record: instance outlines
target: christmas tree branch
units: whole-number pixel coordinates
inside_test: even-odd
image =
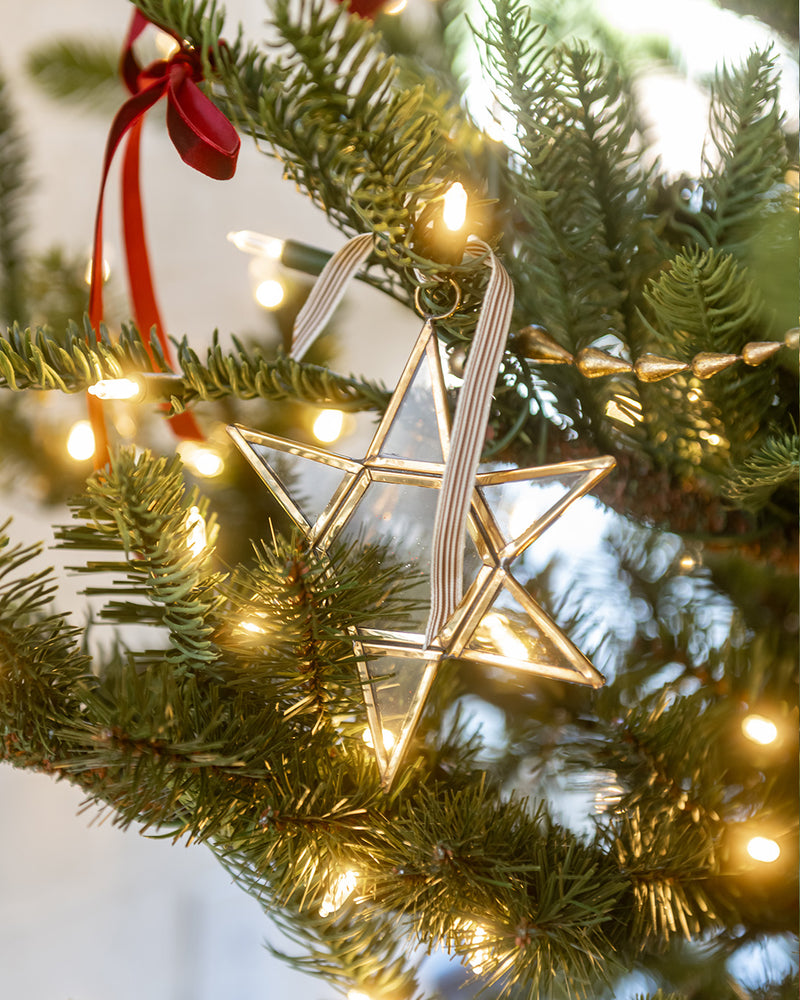
[[[24,176],[26,153],[22,137],[11,102],[7,84],[0,74],[0,322],[24,321],[26,317],[23,292],[24,261],[21,246],[23,225],[21,215],[21,205],[28,186]]]
[[[319,405],[331,404],[346,410],[383,409],[389,397],[386,390],[372,383],[338,375],[327,369],[286,358],[269,361],[259,353],[251,354],[236,340],[236,352],[224,353],[215,337],[204,364],[184,339],[178,345],[179,366],[182,370],[183,384],[174,388],[175,401],[178,407],[195,400],[213,400],[233,396],[242,399],[260,398],[278,402],[290,398]],[[84,391],[102,379],[112,379],[149,372],[152,366],[141,335],[132,327],[124,327],[114,342],[103,327],[98,341],[85,320],[83,335],[72,321],[60,337],[41,329],[23,331],[16,324],[0,336],[0,388],[53,390],[71,393]],[[156,341],[150,341],[160,371],[170,371]]]

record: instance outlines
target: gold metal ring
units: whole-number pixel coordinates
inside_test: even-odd
[[[452,277],[447,280],[455,291],[455,301],[451,308],[447,311],[439,314],[435,314],[424,311],[422,307],[420,298],[422,287],[418,285],[415,290],[414,297],[415,308],[421,317],[426,320],[438,320],[448,318],[454,314],[459,307],[461,300],[461,290],[459,285]]]

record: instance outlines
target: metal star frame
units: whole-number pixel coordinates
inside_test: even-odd
[[[477,473],[465,541],[464,597],[437,637],[426,647],[424,618],[415,633],[388,628],[357,627],[352,637],[361,675],[372,740],[384,788],[389,790],[411,739],[442,659],[456,658],[595,687],[602,686],[604,679],[510,573],[510,566],[575,500],[586,493],[615,466],[614,459],[605,457],[525,469],[504,469]],[[387,540],[400,561],[425,573],[430,571],[430,541],[435,509],[449,447],[449,411],[437,340],[431,321],[426,321],[364,458],[360,461],[235,425],[227,428],[234,442],[313,547],[325,552],[336,539]],[[313,462],[315,500],[303,500],[279,466],[286,463],[298,470]],[[524,486],[530,498],[509,500],[507,494]],[[529,515],[521,532],[515,523],[521,507]],[[372,495],[372,508],[361,505]],[[329,499],[320,501],[328,486]]]

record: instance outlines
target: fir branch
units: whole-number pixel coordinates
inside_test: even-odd
[[[330,9],[315,0],[292,10],[284,0],[276,5],[272,20],[277,33],[275,57],[270,61],[254,48],[245,48],[239,41],[221,49],[222,17],[211,4],[192,5],[183,0],[138,0],[137,4],[151,19],[180,31],[202,51],[212,48],[215,98],[236,123],[257,140],[270,143],[283,162],[286,174],[324,208],[334,224],[348,232],[374,231],[385,235],[391,243],[408,235],[421,203],[444,191],[440,178],[449,174],[454,153],[435,115],[419,112],[424,93],[419,89],[404,91],[397,87],[398,71],[393,59],[382,52],[379,39],[366,21],[352,17],[343,9]]]
[[[6,523],[0,527],[0,705],[0,756],[16,766],[54,771],[72,748],[63,728],[86,711],[95,685],[89,670],[89,660],[78,648],[79,631],[68,626],[62,616],[44,613],[56,589],[50,570],[37,570],[17,579],[16,573],[41,554],[40,546],[11,546]]]
[[[632,98],[618,69],[584,47],[549,49],[543,44],[543,32],[533,24],[530,12],[520,3],[504,0],[491,14],[486,35],[488,70],[498,85],[498,100],[517,120],[521,153],[512,159],[505,175],[514,207],[508,238],[515,242],[515,253],[507,263],[513,276],[520,310],[528,322],[540,322],[557,341],[574,352],[595,342],[600,329],[624,348],[638,354],[639,326],[635,311],[643,275],[653,267],[653,234],[646,208],[647,172],[643,172],[635,152],[643,145]],[[583,429],[602,439],[607,388],[595,384],[581,387],[580,402],[574,373],[544,369],[539,378],[558,395],[560,409]]]
[[[258,352],[252,354],[234,337],[235,352],[224,353],[215,334],[213,345],[209,348],[204,363],[189,346],[185,338],[178,344],[178,363],[183,375],[185,387],[184,399],[187,403],[196,399],[211,400],[233,396],[240,399],[260,398],[272,401],[293,399],[322,406],[329,405],[347,411],[369,409],[384,410],[390,394],[383,387],[370,382],[336,374],[326,367],[299,362],[283,355],[270,362]]]
[[[113,114],[123,99],[123,91],[120,85],[119,68],[118,42],[106,44],[80,38],[76,39],[60,39],[39,45],[29,52],[26,59],[27,72],[39,87],[51,98],[79,103],[83,107],[90,107]]]
[[[227,601],[216,632],[216,641],[231,657],[229,673],[222,673],[233,687],[261,688],[279,701],[286,718],[311,716],[314,731],[325,726],[342,725],[342,720],[361,717],[363,702],[350,632],[365,622],[368,608],[397,626],[416,603],[403,596],[414,584],[414,577],[381,546],[352,546],[347,549],[336,548],[328,555],[313,552],[298,539],[274,540],[272,546],[257,544],[255,568],[237,567],[225,589]]]
[[[752,51],[742,66],[732,69],[725,68],[717,75],[713,88],[710,120],[712,152],[704,154],[704,172],[699,182],[703,197],[700,210],[673,220],[676,227],[687,234],[703,249],[716,248],[741,256],[768,216],[788,200],[791,192],[784,182],[788,161],[778,101],[778,75],[775,56],[770,52]]]
[[[225,355],[216,337],[204,365],[185,339],[178,344],[178,357],[184,380],[184,395],[176,391],[174,401],[178,407],[196,399],[211,400],[234,396],[241,399],[260,398],[272,401],[295,399],[320,405],[330,404],[346,410],[373,409],[383,410],[389,396],[385,389],[372,383],[338,375],[321,366],[306,364],[286,358],[269,361],[260,354],[252,355],[236,340],[236,351]],[[141,335],[132,327],[124,328],[114,343],[103,326],[99,342],[84,319],[84,335],[72,321],[62,336],[45,329],[22,331],[16,324],[0,337],[0,387],[18,391],[26,389],[55,389],[68,393],[82,392],[101,379],[110,379],[150,371],[152,366]],[[154,338],[150,343],[160,371],[170,371]]]
[[[646,325],[660,344],[668,344],[676,357],[688,361],[700,352],[737,354],[748,340],[770,339],[772,315],[746,270],[732,255],[713,249],[705,251],[693,247],[677,255],[669,268],[648,286],[643,295],[653,320]],[[668,425],[676,457],[689,465],[701,463],[718,474],[723,473],[729,458],[738,463],[753,448],[777,393],[776,364],[767,363],[749,371],[722,372],[703,382],[683,376],[640,389],[652,436],[657,438]],[[716,434],[719,451],[707,445],[710,434]]]
[[[0,74],[0,322],[24,322],[26,318],[24,299],[24,260],[22,251],[23,225],[20,207],[29,187],[24,175],[26,156],[26,151],[11,101],[7,83]]]
[[[775,492],[784,487],[791,491],[796,504],[798,481],[798,469],[800,465],[800,437],[796,434],[779,434],[766,440],[762,446],[750,454],[732,473],[722,487],[723,495],[742,509],[756,511],[767,505]]]
[[[179,670],[190,670],[215,658],[217,653],[210,636],[213,629],[208,620],[220,599],[212,592],[218,584],[217,576],[207,572],[206,565],[216,531],[213,519],[207,517],[208,501],[199,497],[196,490],[187,493],[182,480],[180,459],[155,459],[146,452],[137,457],[133,451],[122,451],[113,458],[109,469],[99,470],[87,481],[86,493],[72,502],[73,516],[88,522],[88,526],[65,526],[56,531],[60,547],[67,549],[109,550],[123,557],[77,568],[83,572],[96,572],[99,566],[123,574],[127,584],[122,591],[140,597],[139,601],[112,602],[101,611],[101,617],[119,623],[148,620],[151,608],[156,610],[155,620],[166,628],[172,648],[165,656]],[[203,524],[203,544],[197,547],[191,539],[195,524]],[[114,597],[119,591],[117,583],[92,591]]]

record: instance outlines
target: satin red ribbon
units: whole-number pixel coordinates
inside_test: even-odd
[[[180,47],[172,56],[142,68],[134,55],[133,44],[150,21],[138,11],[134,15],[122,52],[120,73],[131,95],[118,111],[112,123],[106,145],[95,225],[89,301],[89,318],[98,338],[103,313],[102,234],[104,190],[114,154],[124,138],[128,136],[122,166],[122,211],[125,254],[133,313],[154,367],[155,363],[147,335],[154,327],[167,363],[174,366],[172,352],[157,305],[147,249],[141,200],[139,157],[141,130],[145,113],[165,95],[167,100],[167,130],[180,156],[191,167],[215,179],[230,179],[235,171],[241,141],[231,123],[194,82],[203,79],[202,62],[198,54],[173,34]],[[108,444],[102,402],[89,395],[89,414],[95,436],[95,468],[101,468],[108,460]],[[187,412],[168,418],[173,431],[180,438],[203,438],[194,416]]]

